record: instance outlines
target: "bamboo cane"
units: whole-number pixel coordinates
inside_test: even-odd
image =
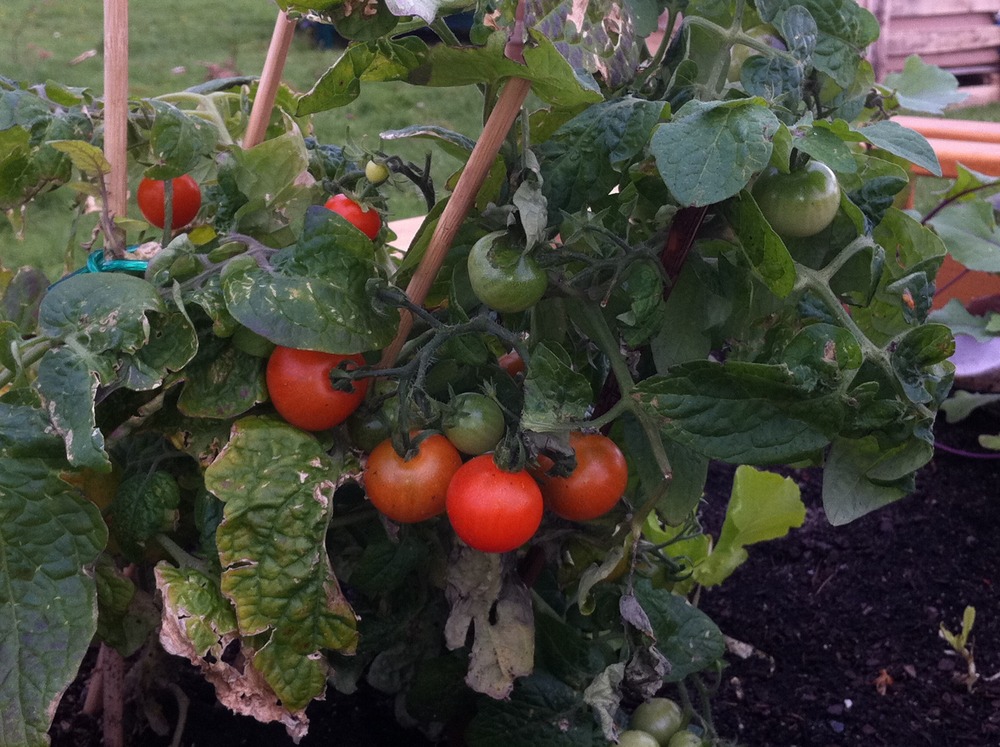
[[[407,287],[406,292],[411,302],[418,305],[423,303],[462,223],[471,208],[504,140],[514,123],[530,88],[530,81],[520,78],[512,78],[507,82],[461,175],[452,196],[442,212],[421,263]],[[387,368],[393,365],[412,327],[412,315],[403,309],[396,337],[383,352],[380,367]]]
[[[243,149],[249,149],[262,142],[273,108],[297,22],[291,18],[282,10],[278,15],[251,111],[248,127],[243,139]]]
[[[107,218],[104,227],[107,251],[120,256],[124,251],[124,240],[114,228],[114,217],[126,217],[128,200],[127,142],[128,132],[128,68],[129,60],[128,37],[128,0],[104,0],[104,155],[110,165],[110,172],[104,177]]]

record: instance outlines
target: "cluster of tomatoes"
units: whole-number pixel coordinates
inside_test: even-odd
[[[399,455],[390,437],[379,442],[368,454],[363,477],[365,491],[372,504],[387,518],[400,523],[416,523],[446,513],[455,532],[467,545],[485,552],[508,552],[527,542],[537,531],[545,508],[565,519],[584,522],[612,510],[626,490],[628,473],[624,455],[612,440],[598,433],[573,432],[568,441],[575,454],[576,466],[568,476],[549,475],[553,463],[543,456],[531,467],[508,472],[496,463],[493,452],[505,432],[504,416],[499,406],[490,396],[466,391],[453,397],[441,422],[441,431],[419,431],[412,434],[410,450]],[[368,379],[355,379],[348,391],[334,386],[330,374],[339,367],[348,370],[365,364],[361,355],[339,355],[278,346],[269,357],[265,377],[272,404],[286,422],[305,430],[322,431],[344,423],[362,405],[368,390]]]
[[[629,724],[630,728],[619,735],[618,747],[701,747],[705,744],[702,738],[693,732],[684,728],[686,720],[683,710],[677,702],[669,698],[655,697],[639,705],[633,713]]]

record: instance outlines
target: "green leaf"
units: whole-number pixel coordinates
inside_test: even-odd
[[[39,311],[39,329],[43,335],[60,339],[75,338],[86,350],[96,353],[110,350],[115,351],[134,352],[147,343],[149,336],[149,320],[145,317],[148,311],[165,312],[165,307],[154,287],[143,280],[123,273],[103,272],[99,273],[85,273],[68,277],[54,285],[42,300]]]
[[[272,269],[268,271],[249,258],[231,261],[223,272],[222,287],[229,313],[240,323],[275,343],[289,347],[343,354],[362,352],[383,347],[391,341],[398,324],[398,315],[373,306],[367,282],[377,275],[370,241],[338,215],[322,208],[316,208],[299,243],[276,254],[272,259]]]
[[[802,527],[807,512],[800,496],[799,488],[793,480],[773,473],[760,471],[741,465],[736,471],[729,503],[719,539],[708,558],[694,568],[695,581],[704,586],[720,585],[747,558],[746,545],[784,537],[791,528]]]
[[[941,167],[934,149],[924,136],[891,120],[884,120],[859,127],[851,127],[854,131],[862,135],[867,142],[892,154],[904,158],[937,176],[941,176]]]
[[[531,674],[534,663],[534,623],[530,592],[515,574],[503,573],[501,566],[502,555],[494,553],[485,553],[462,546],[453,553],[448,568],[446,592],[451,608],[444,632],[446,645],[451,650],[465,647],[471,626],[474,636],[469,658],[469,669],[465,681],[473,690],[499,700],[510,696],[516,678]]]
[[[509,747],[514,744],[523,747],[593,747],[604,743],[603,737],[598,735],[593,717],[577,691],[549,674],[541,671],[518,681],[509,699],[504,701],[488,700],[481,703],[465,734],[465,739],[469,747]]]
[[[111,508],[114,519],[114,533],[126,555],[136,562],[141,560],[147,542],[159,533],[172,530],[179,519],[180,489],[175,478],[164,470],[150,473],[145,472],[126,477],[120,485]]]
[[[674,367],[668,374],[648,378],[637,385],[633,396],[657,418],[665,435],[705,456],[733,463],[762,464],[801,459],[824,447],[839,430],[843,417],[843,406],[837,394],[815,396],[799,385],[787,367],[732,361],[723,365],[707,361],[695,361]]]
[[[319,79],[312,89],[300,98],[296,114],[301,116],[348,104],[357,97],[363,80],[380,81],[403,80],[416,85],[443,87],[499,83],[507,78],[518,77],[532,81],[534,93],[548,103],[569,109],[601,101],[601,96],[591,82],[583,82],[552,42],[533,29],[528,29],[533,43],[524,50],[526,66],[504,57],[506,33],[492,32],[483,45],[455,47],[441,44],[430,47],[414,37],[391,41],[382,40],[365,44],[352,44],[338,62]]]
[[[965,335],[971,337],[979,342],[988,342],[996,336],[987,329],[988,317],[971,314],[959,299],[951,299],[945,306],[932,312],[929,317],[932,321],[949,326],[954,335]]]
[[[113,647],[125,657],[131,656],[144,644],[159,626],[160,614],[150,595],[143,591],[138,591],[134,583],[115,567],[114,562],[104,553],[99,560],[96,573],[98,608],[97,636],[104,642]]]
[[[70,348],[58,348],[47,351],[39,363],[36,383],[44,399],[52,427],[65,443],[67,457],[71,465],[102,470],[110,464],[104,449],[104,436],[96,426],[95,399],[100,376],[87,361]]]
[[[195,360],[184,371],[185,383],[176,407],[184,414],[193,417],[229,419],[244,413],[256,404],[267,400],[265,378],[265,360],[243,352],[221,340],[215,339],[206,343]]]
[[[744,190],[723,204],[722,213],[739,237],[739,245],[754,272],[774,294],[780,298],[785,298],[793,289],[796,278],[796,274],[793,260],[782,240],[767,222],[756,202],[748,191]]]
[[[826,127],[809,127],[801,137],[796,137],[793,141],[794,147],[826,165],[839,174],[857,172],[858,164],[854,153],[848,145],[830,129]]]
[[[329,563],[324,541],[332,510],[332,495],[339,482],[351,478],[357,466],[330,457],[315,438],[286,424],[267,419],[249,418],[235,422],[231,439],[214,462],[206,469],[206,487],[225,503],[224,516],[217,533],[223,592],[235,605],[241,633],[245,636],[267,634],[269,642],[258,652],[255,663],[288,709],[297,710],[322,693],[325,684],[324,663],[316,656],[321,649],[351,652],[357,644],[357,625],[353,610],[343,595]]]
[[[218,136],[217,130],[206,120],[195,114],[182,111],[177,107],[163,101],[153,99],[148,102],[153,109],[155,116],[149,135],[154,162],[144,174],[151,179],[167,180],[187,174],[213,155]]]
[[[208,656],[221,659],[227,642],[238,630],[235,612],[227,599],[222,595],[218,581],[193,568],[177,568],[161,561],[154,569],[157,589],[162,596],[164,604],[163,617],[164,623],[187,640],[200,658]]]
[[[623,168],[644,149],[654,126],[659,120],[664,108],[663,103],[647,101],[628,96],[592,105],[563,125],[546,141],[537,147],[543,179],[543,191],[550,203],[567,212],[575,212],[585,205],[606,196],[618,182]]]
[[[107,540],[107,530],[96,507],[79,497],[42,460],[0,458],[0,628],[4,631],[0,641],[0,727],[4,745],[48,745],[47,731],[63,693],[75,677],[97,627],[96,590],[92,566]]]
[[[94,178],[110,173],[112,167],[99,147],[77,140],[50,141],[48,145],[63,153],[67,154],[71,159],[74,166],[87,178]]]
[[[569,355],[559,345],[543,343],[538,344],[532,353],[524,383],[524,404],[521,421],[524,428],[538,432],[545,432],[555,426],[584,418],[593,398],[593,391],[587,378],[572,368]]]
[[[958,390],[950,395],[942,404],[940,408],[945,414],[947,423],[958,422],[966,418],[977,409],[1000,402],[1000,394],[975,393]]]
[[[783,18],[787,13],[800,14],[803,10],[807,11],[815,21],[819,33],[810,60],[814,67],[830,76],[842,88],[848,88],[857,77],[865,48],[878,38],[879,27],[875,17],[852,0],[759,0],[756,4],[757,10],[764,21],[783,27]]]
[[[877,467],[886,456],[885,452],[874,435],[858,439],[839,439],[834,442],[828,454],[823,473],[823,503],[826,515],[831,524],[839,527],[905,496],[913,486],[905,483],[879,484],[868,477],[868,472]]]
[[[378,541],[370,541],[366,544],[358,561],[350,576],[350,584],[363,593],[372,596],[391,593],[406,583],[412,572],[422,567],[428,558],[428,549],[426,544],[412,535],[408,534],[401,537],[399,541],[394,541],[384,535]]]
[[[918,404],[937,403],[946,395],[954,374],[954,365],[947,360],[955,351],[954,339],[949,328],[940,324],[925,324],[911,330],[897,341],[891,354],[891,362],[894,373],[910,401]]]
[[[955,260],[970,270],[984,272],[1000,272],[1000,231],[998,231],[994,210],[991,204],[984,200],[975,200],[951,205],[930,219],[930,224],[947,246],[949,252]]]
[[[721,632],[711,619],[681,596],[665,590],[654,588],[648,579],[640,579],[635,586],[635,596],[649,619],[655,638],[657,648],[668,660],[670,667],[665,682],[679,682],[688,676],[712,666],[721,659],[725,651],[725,643]]]
[[[918,55],[914,54],[907,57],[902,72],[886,74],[883,85],[892,90],[901,107],[907,110],[933,114],[943,114],[949,106],[960,103],[966,99],[969,94],[958,91],[958,80],[953,74],[935,65],[926,63]]]
[[[746,186],[752,176],[768,165],[772,150],[771,139],[779,127],[779,121],[760,99],[743,99],[734,101],[688,102],[679,110],[671,121],[658,127],[652,136],[651,147],[660,174],[667,186],[682,205],[701,206],[719,202],[736,194]]]
[[[256,663],[254,647],[247,639],[240,639],[236,616],[230,602],[222,594],[218,579],[192,568],[179,569],[162,562],[154,569],[157,588],[164,600],[159,642],[168,653],[186,658],[214,685],[218,702],[236,713],[252,717],[261,722],[277,721],[283,724],[293,741],[298,742],[308,731],[308,719],[302,710],[285,707],[274,690],[264,679]],[[225,661],[223,654],[234,644],[238,644],[242,655],[236,666]]]
[[[599,77],[608,88],[614,90],[622,88],[634,78],[640,58],[640,45],[642,40],[637,37],[634,27],[634,5],[630,3],[621,4],[613,0],[591,0],[582,6],[569,0],[528,3],[527,26],[555,44],[556,49],[573,68]],[[620,19],[612,32],[607,21],[610,16]]]
[[[0,457],[36,457],[63,458],[64,454],[63,442],[52,430],[47,414],[31,390],[16,390],[0,397]],[[19,401],[19,395],[23,393],[27,395],[24,401]]]
[[[20,205],[38,181],[39,175],[38,169],[33,160],[29,131],[18,127],[0,131],[0,209],[12,209]]]
[[[410,72],[408,81],[417,85],[440,86],[473,85],[481,83],[496,84],[509,77],[519,77],[532,81],[532,92],[547,103],[561,108],[574,109],[603,100],[593,81],[581,76],[548,38],[536,29],[528,28],[529,44],[524,48],[525,66],[504,57],[503,53],[508,34],[498,31],[491,34],[484,45],[477,47],[456,47],[440,44],[430,48],[423,57],[420,66]]]
[[[443,127],[427,125],[413,125],[399,129],[381,131],[378,136],[383,140],[390,141],[413,139],[427,139],[439,145],[442,150],[461,162],[467,161],[475,145],[475,141],[466,136]]]
[[[35,267],[23,266],[16,271],[3,291],[0,303],[0,318],[13,323],[20,332],[25,335],[34,333],[37,325],[38,308],[46,290],[50,283],[44,273]],[[5,345],[5,349],[0,352],[0,365],[10,366],[5,357],[9,352],[9,345]]]

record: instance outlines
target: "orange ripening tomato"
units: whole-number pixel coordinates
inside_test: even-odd
[[[173,193],[172,198],[171,228],[176,230],[191,223],[199,212],[202,198],[200,188],[194,178],[186,174],[172,180]],[[136,197],[140,211],[148,222],[161,229],[165,226],[166,210],[165,181],[143,178],[138,185]]]
[[[426,520],[445,512],[447,490],[453,476],[463,464],[457,449],[443,435],[435,434],[422,440],[416,447],[416,453],[408,459],[401,457],[395,450],[390,439],[383,440],[369,455],[363,476],[364,488],[372,504],[386,517],[400,523],[413,523]]]
[[[599,517],[608,512],[618,503],[627,488],[628,470],[624,456],[616,444],[609,438],[600,434],[587,434],[577,432],[570,434],[570,445],[576,456],[577,466],[570,475],[563,477],[549,476],[541,470],[533,471],[539,483],[547,508],[560,517],[575,521],[584,521]]]

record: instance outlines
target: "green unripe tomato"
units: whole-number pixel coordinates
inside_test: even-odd
[[[481,302],[500,312],[513,313],[527,310],[542,298],[548,286],[548,276],[532,257],[525,254],[521,247],[515,246],[505,231],[488,234],[476,242],[470,251],[467,262],[470,282],[474,293]]]
[[[659,743],[652,735],[640,730],[631,729],[622,732],[619,736],[618,743],[618,747],[660,747]]]
[[[665,747],[704,747],[705,744],[702,738],[690,731],[679,731],[666,743]]]
[[[679,732],[684,724],[684,715],[683,710],[679,704],[671,699],[657,697],[649,700],[641,704],[635,709],[630,722],[631,727],[651,734],[661,745],[665,745],[673,735]]]
[[[787,238],[801,238],[815,235],[829,226],[838,211],[840,203],[840,186],[831,168],[820,162],[811,159],[805,166],[785,174],[771,166],[758,177],[752,189],[753,195],[764,216],[773,229],[780,235]]]
[[[266,358],[272,353],[276,346],[273,342],[246,327],[240,325],[236,329],[232,337],[232,343],[238,350],[255,357]]]
[[[365,175],[368,181],[375,185],[381,184],[387,180],[390,174],[390,170],[385,163],[373,160],[369,160],[365,167]]]
[[[442,422],[442,427],[444,434],[458,450],[468,455],[480,455],[494,450],[504,433],[505,427],[503,413],[495,401],[486,395],[475,392],[464,392],[454,397]]]

